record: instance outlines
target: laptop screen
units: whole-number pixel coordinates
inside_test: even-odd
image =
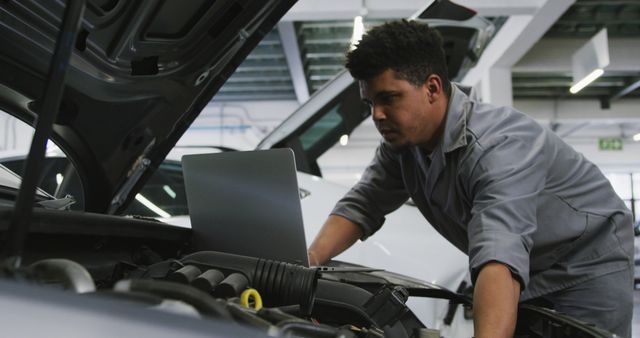
[[[270,259],[308,266],[308,261],[296,172],[294,153],[289,149],[270,149],[268,150],[189,155],[184,155],[182,159],[189,212],[194,236],[194,245],[197,250],[210,250]]]

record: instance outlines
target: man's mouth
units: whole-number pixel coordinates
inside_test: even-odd
[[[379,130],[380,134],[386,139],[386,138],[391,137],[398,134],[395,130],[391,129],[384,128]]]

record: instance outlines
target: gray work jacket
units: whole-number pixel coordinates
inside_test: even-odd
[[[383,141],[378,148],[375,157],[358,182],[335,207],[332,213],[345,217],[363,228],[364,239],[381,228],[387,214],[398,208],[410,197],[430,224],[448,240],[469,256],[469,269],[474,283],[481,266],[493,260],[507,265],[523,288],[522,301],[572,286],[583,281],[612,272],[632,267],[633,239],[631,214],[599,169],[563,141],[555,134],[526,115],[509,107],[497,107],[473,101],[457,86],[453,85],[441,141],[430,154],[414,145],[395,152]]]

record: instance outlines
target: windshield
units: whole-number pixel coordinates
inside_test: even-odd
[[[9,188],[12,190],[18,191],[20,187],[22,181],[19,175],[18,175],[9,169],[4,166],[5,165],[0,164],[0,185],[4,188]],[[49,199],[53,199],[53,197],[41,189],[37,187],[36,193],[38,196],[43,197]]]

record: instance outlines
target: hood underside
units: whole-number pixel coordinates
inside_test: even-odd
[[[82,177],[86,197],[85,206],[88,211],[104,212],[110,209],[111,202],[130,177],[136,175],[135,169],[157,166],[204,107],[241,62],[295,1],[235,0],[141,1],[108,0],[88,0],[71,59],[61,106],[53,127],[52,139],[67,153]],[[2,1],[0,4],[0,101],[1,109],[33,125],[44,93],[47,73],[64,11],[63,1]]]

